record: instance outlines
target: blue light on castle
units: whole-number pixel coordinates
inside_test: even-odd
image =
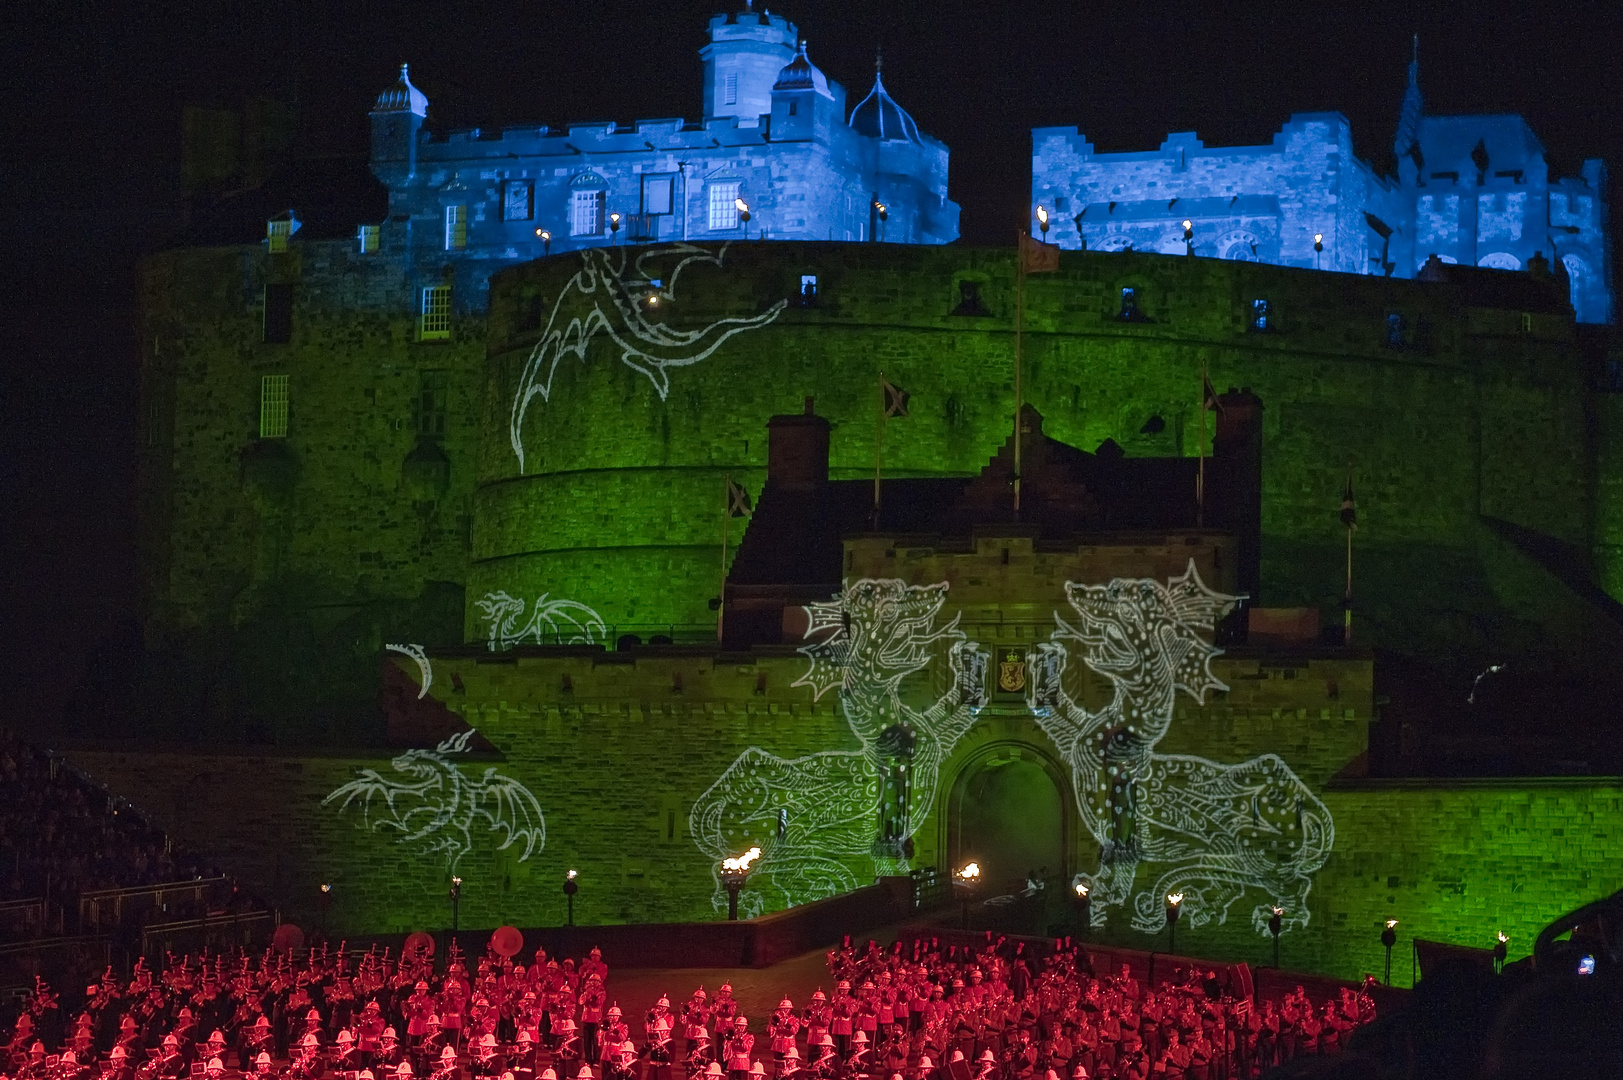
[[[1542,145],[1520,115],[1427,116],[1422,108],[1417,57],[1411,63],[1395,144],[1398,177],[1383,176],[1354,154],[1349,123],[1339,112],[1294,114],[1267,146],[1207,147],[1192,132],[1170,133],[1157,151],[1099,154],[1076,127],[1033,128],[1032,217],[1042,205],[1056,225],[1050,238],[1066,248],[1187,254],[1361,274],[1414,278],[1429,259],[1503,270],[1523,270],[1537,254],[1567,278],[1578,322],[1611,323],[1613,316],[1605,167],[1598,158],[1585,161],[1578,177],[1550,178]]]
[[[556,252],[609,244],[756,239],[943,244],[957,238],[959,207],[948,199],[948,147],[924,133],[887,92],[876,70],[872,91],[848,113],[845,90],[813,65],[794,25],[781,16],[755,12],[750,2],[742,12],[713,17],[703,50],[705,119],[693,124],[680,118],[573,124],[561,130],[544,127],[461,130],[436,138],[423,128],[429,102],[402,67],[400,79],[380,95],[372,114],[372,170],[388,188],[390,212],[377,237],[383,253],[406,256],[410,264],[435,275],[448,263],[470,269],[472,289],[457,286],[457,309],[481,308],[488,275],[503,266]]]

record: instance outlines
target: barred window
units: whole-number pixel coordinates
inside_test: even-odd
[[[379,225],[363,225],[359,226],[357,236],[359,254],[369,254],[376,253],[380,246],[380,234],[381,230]]]
[[[420,338],[424,340],[440,340],[449,339],[451,335],[451,287],[447,285],[424,287],[422,294]]]
[[[287,434],[289,405],[289,376],[285,374],[261,376],[259,412],[259,438],[285,438]]]
[[[467,239],[467,206],[459,204],[445,207],[445,250],[459,250],[466,247]]]
[[[447,406],[447,372],[440,370],[419,372],[419,390],[413,406],[413,421],[418,434],[439,437],[445,435]]]
[[[523,221],[530,220],[532,216],[532,186],[528,180],[511,180],[506,183],[504,191],[503,212],[503,221]]]
[[[574,190],[571,195],[571,231],[573,235],[579,236],[600,235],[603,231],[605,191],[593,190]]]
[[[267,221],[267,232],[268,250],[272,253],[282,253],[287,251],[290,238],[292,234],[292,221],[288,219]]]
[[[714,231],[736,229],[739,225],[739,216],[736,201],[739,196],[740,184],[736,181],[711,183],[708,189],[708,228]]]

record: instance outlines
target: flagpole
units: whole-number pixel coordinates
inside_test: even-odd
[[[1014,374],[1014,458],[1013,505],[1017,520],[1021,507],[1021,478],[1022,444],[1021,432],[1023,339],[1025,268],[1025,233],[1017,230],[1017,272]]]
[[[730,473],[724,476],[724,491],[721,538],[720,583],[719,601],[717,611],[717,638],[718,644],[722,643],[725,606],[725,591],[727,576],[727,554],[729,543],[729,520],[731,516],[732,488]]]
[[[1196,489],[1197,505],[1197,528],[1203,528],[1206,426],[1205,421],[1207,389],[1209,382],[1206,361],[1203,357],[1201,368],[1202,377],[1200,391],[1201,400],[1199,410],[1200,415],[1198,452],[1199,458]]]
[[[1352,642],[1353,619],[1352,614],[1352,562],[1354,525],[1350,524],[1347,527],[1346,565],[1346,580],[1344,598],[1344,645],[1350,646]]]
[[[879,405],[876,420],[875,466],[873,494],[873,530],[878,531],[881,496],[882,451],[887,405],[884,379],[882,368],[878,374]]]

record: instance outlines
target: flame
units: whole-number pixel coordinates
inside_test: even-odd
[[[1079,897],[1086,897],[1089,891],[1087,886],[1079,881],[1075,886],[1075,891]]]
[[[964,880],[969,881],[976,879],[980,876],[981,872],[978,862],[972,861],[957,872],[957,876]]]
[[[1398,920],[1394,919],[1387,919],[1385,925],[1387,929],[1393,929],[1398,924]]]
[[[1499,943],[1504,944],[1510,940],[1508,936],[1500,930],[1497,934],[1497,939]]]
[[[747,871],[751,863],[760,857],[761,849],[757,846],[753,846],[742,856],[725,858],[723,862],[723,869],[731,871]]]
[[[1046,224],[1048,220],[1048,212],[1043,206],[1039,205],[1037,208],[1036,215],[1040,223]]]
[[[1182,903],[1185,895],[1181,892],[1167,894],[1167,900],[1168,904],[1175,907]]]

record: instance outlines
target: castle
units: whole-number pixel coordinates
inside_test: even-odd
[[[1264,262],[1322,270],[1411,278],[1433,257],[1445,263],[1515,270],[1539,254],[1567,277],[1570,301],[1580,323],[1611,323],[1614,318],[1605,166],[1598,158],[1585,161],[1579,176],[1552,179],[1538,138],[1518,115],[1429,116],[1422,111],[1417,42],[1394,144],[1399,175],[1386,177],[1354,153],[1348,119],[1337,113],[1294,114],[1267,146],[1207,147],[1191,132],[1171,133],[1157,151],[1099,154],[1074,126],[1033,129],[1032,235],[1053,228],[1053,240],[1062,247],[1104,251],[1134,250]],[[1039,221],[1039,207],[1053,223]]]
[[[1459,781],[1430,773],[1383,678],[1394,658],[1469,679],[1491,663],[1586,671],[1623,649],[1623,384],[1608,329],[1575,320],[1567,253],[1534,248],[1518,270],[1430,256],[1418,273],[1316,273],[1284,218],[1311,200],[1238,191],[1220,201],[1276,214],[1266,258],[1198,258],[1215,216],[1170,256],[1145,243],[1066,251],[1027,275],[1012,251],[952,245],[944,155],[876,85],[850,115],[782,20],[748,11],[711,22],[706,109],[736,111],[668,131],[426,136],[423,100],[404,73],[374,113],[374,166],[391,187],[388,221],[321,230],[278,215],[262,241],[164,251],[142,265],[141,569],[146,618],[146,680],[112,710],[117,733],[173,739],[185,749],[74,749],[72,760],[299,918],[333,882],[333,928],[435,926],[454,872],[468,923],[556,923],[564,870],[580,870],[582,922],[710,918],[724,906],[717,861],[761,846],[745,912],[778,909],[886,876],[982,855],[1000,877],[1034,866],[1099,888],[1099,932],[1138,941],[1155,926],[1159,890],[1185,889],[1194,949],[1251,956],[1273,904],[1287,910],[1287,962],[1350,975],[1375,968],[1380,921],[1398,911],[1417,935],[1465,942],[1509,910],[1516,941],[1612,881],[1604,838],[1623,824],[1623,790],[1604,776]],[[442,792],[523,788],[525,818],[471,819],[420,847],[377,798],[430,775]],[[1496,736],[1516,773],[1551,771],[1549,746],[1586,722],[1542,703]],[[1302,123],[1296,151],[1325,166],[1323,119]]]

